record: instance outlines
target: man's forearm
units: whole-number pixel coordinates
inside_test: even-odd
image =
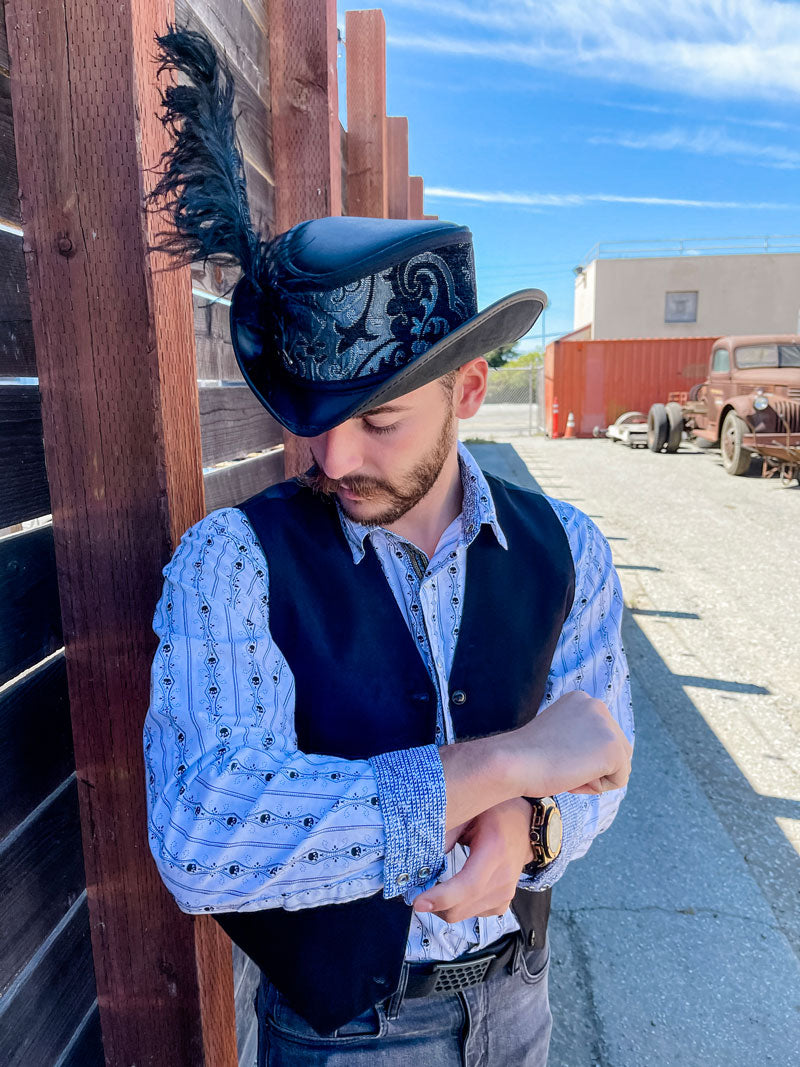
[[[499,804],[524,794],[524,777],[520,772],[520,760],[514,750],[514,731],[441,747],[439,751],[445,778],[447,796],[446,829],[451,830]]]
[[[443,747],[439,751],[447,797],[446,830],[452,829],[500,803],[522,796],[544,796],[564,792],[597,793],[626,784],[630,770],[631,746],[603,703],[580,691],[568,692],[524,725],[511,731]]]

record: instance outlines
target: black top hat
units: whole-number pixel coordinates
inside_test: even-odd
[[[478,313],[471,231],[451,222],[330,217],[305,221],[273,239],[259,238],[251,224],[240,149],[235,136],[232,75],[204,34],[171,28],[159,42],[163,69],[172,66],[187,75],[193,84],[168,87],[162,99],[175,142],[166,154],[170,166],[147,199],[173,194],[167,207],[178,229],[156,248],[191,261],[221,255],[239,261],[244,271],[231,296],[230,327],[235,354],[244,378],[259,400],[280,423],[299,436],[317,436],[342,422],[418,388],[475,358],[519,339],[533,326],[547,301],[540,289],[518,290]]]

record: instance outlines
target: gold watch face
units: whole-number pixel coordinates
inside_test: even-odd
[[[548,861],[554,859],[559,853],[561,849],[563,833],[563,821],[558,806],[554,803],[547,813],[544,830],[545,839],[544,846]]]

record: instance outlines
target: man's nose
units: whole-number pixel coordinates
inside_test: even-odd
[[[314,439],[312,450],[315,460],[327,477],[333,480],[341,480],[363,467],[363,456],[357,435],[350,424],[346,423],[340,425]]]

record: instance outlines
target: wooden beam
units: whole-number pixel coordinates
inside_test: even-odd
[[[142,195],[154,187],[160,155],[167,145],[153,60],[154,36],[175,19],[172,0],[122,0],[113,4],[76,0],[7,0],[11,83],[26,263],[51,501],[98,1003],[107,1063],[159,1066],[168,1063],[229,1067],[237,1064],[230,943],[211,919],[193,920],[179,911],[152,864],[147,841],[141,729],[149,698],[149,675],[155,644],[150,622],[162,585],[161,573],[183,531],[205,514],[189,270],[161,272],[166,257],[145,254],[165,220],[143,213]]]
[[[348,174],[348,213],[353,216],[388,217],[388,200],[386,125],[386,89],[385,24],[381,10],[346,11],[347,87]]]
[[[404,117],[387,117],[388,176],[388,218],[408,219],[408,119]]]
[[[408,217],[412,219],[422,219],[424,216],[423,199],[424,201],[423,184],[423,178],[420,176],[410,176],[408,180],[409,212]]]
[[[304,219],[341,214],[341,167],[338,104],[336,0],[269,0],[270,88],[276,193],[276,232],[283,232]]]
[[[336,0],[269,0],[270,43],[270,84],[276,181],[276,231],[281,232],[306,219],[341,214],[343,197],[342,130],[338,115],[337,42]],[[311,461],[307,442],[284,431],[284,458],[286,475],[291,476],[307,468]]]

